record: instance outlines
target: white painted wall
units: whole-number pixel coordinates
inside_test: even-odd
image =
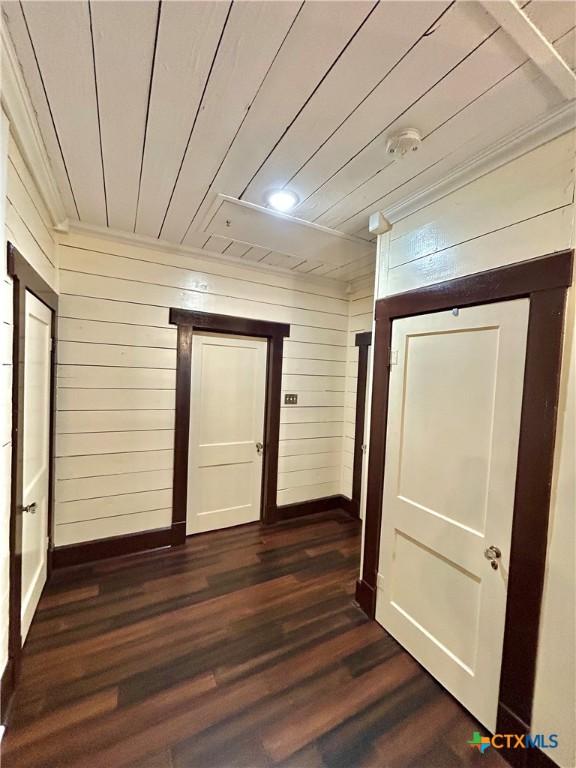
[[[378,298],[429,284],[574,247],[575,206],[574,201],[574,170],[576,133],[568,133],[534,150],[397,222],[388,238],[382,240],[379,256]],[[576,764],[576,669],[575,640],[576,606],[574,493],[576,460],[574,456],[575,406],[574,290],[570,293],[562,377],[548,555],[533,718],[533,732],[554,732],[560,735],[559,748],[546,754],[563,768],[573,768]]]
[[[58,356],[56,546],[167,526],[171,520],[172,457],[175,395],[176,329],[168,323],[169,306],[291,323],[291,334],[284,347],[283,393],[298,393],[298,405],[282,407],[279,451],[278,504],[286,504],[340,493],[349,310],[344,285],[315,282],[309,277],[268,273],[250,267],[170,252],[77,233],[60,236],[59,252],[61,289]]]
[[[572,288],[567,309],[563,364],[551,505],[552,514],[548,536],[548,553],[544,589],[543,609],[539,641],[537,672],[533,718],[536,730],[544,732],[558,732],[562,734],[562,742],[558,751],[550,754],[563,768],[573,768],[576,764],[576,586],[576,481],[575,477],[576,457],[576,318],[575,314],[576,290]]]
[[[56,250],[50,227],[50,217],[29,171],[13,138],[9,133],[8,121],[3,112],[0,136],[0,200],[5,201],[5,216],[0,217],[2,231],[2,254],[0,258],[1,355],[0,362],[0,444],[2,453],[0,464],[0,675],[4,669],[7,659],[8,605],[9,590],[8,560],[10,500],[11,451],[12,324],[13,320],[13,305],[12,282],[6,273],[6,241],[9,240],[53,288],[57,290],[57,277]]]
[[[12,365],[11,345],[12,339],[11,284],[6,272],[6,260],[0,260],[0,320],[1,326],[0,351],[0,446],[1,453],[0,462],[0,677],[4,670],[8,657],[9,576],[9,535],[10,501],[11,427],[11,397]],[[8,119],[2,110],[0,116],[0,204],[2,208],[0,212],[0,243],[5,244],[5,225],[4,221],[6,194],[6,182],[8,159]]]

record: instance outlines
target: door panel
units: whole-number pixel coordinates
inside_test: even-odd
[[[402,319],[393,323],[392,348],[397,354],[397,363],[391,366],[383,507],[376,618],[489,729],[495,729],[506,603],[507,586],[529,304],[526,299]],[[493,545],[501,551],[494,570],[484,552]]]
[[[263,454],[257,450],[257,443],[263,443],[266,373],[267,345],[266,340],[235,336],[230,337],[214,334],[195,334],[193,339],[187,530],[188,534],[259,520],[260,508]]]
[[[23,513],[22,548],[22,600],[21,605],[22,639],[25,639],[46,580],[47,561],[50,409],[51,323],[52,311],[30,293],[26,291],[25,301],[24,415],[23,454],[23,505],[30,510]]]

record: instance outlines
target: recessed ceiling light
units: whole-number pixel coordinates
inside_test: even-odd
[[[287,212],[296,206],[299,201],[297,196],[293,191],[282,189],[270,191],[266,198],[269,206],[280,212]]]

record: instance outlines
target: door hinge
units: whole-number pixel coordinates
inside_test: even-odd
[[[398,351],[396,350],[390,349],[389,352],[389,363],[388,361],[389,366],[397,365],[398,361]]]
[[[50,337],[49,347],[49,351],[52,352],[53,352],[54,348],[54,338],[52,337]]]

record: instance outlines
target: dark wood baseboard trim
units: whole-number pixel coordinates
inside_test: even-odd
[[[286,505],[277,506],[275,510],[273,522],[279,522],[299,517],[337,509],[341,509],[349,514],[353,517],[358,517],[358,513],[353,501],[342,495],[335,495]]]
[[[5,725],[7,721],[11,706],[16,685],[16,667],[13,659],[9,658],[3,673],[0,679],[0,725]]]
[[[338,506],[349,514],[351,517],[359,519],[360,515],[360,504],[356,499],[352,499],[340,494]]]
[[[60,547],[53,550],[52,559],[53,567],[57,569],[84,564],[93,561],[137,553],[171,546],[182,542],[175,540],[175,532],[173,528],[165,528],[145,532],[107,538]]]
[[[359,579],[356,583],[355,600],[359,607],[366,613],[369,618],[374,619],[375,615],[376,594],[376,590],[363,579]]]
[[[50,553],[52,568],[57,569],[80,565],[99,560],[122,556],[165,547],[183,545],[186,540],[186,523],[182,522],[167,528],[73,544],[53,549]],[[352,517],[359,517],[353,501],[341,495],[336,495],[303,502],[276,507],[273,523],[316,513],[338,509],[345,511]]]

